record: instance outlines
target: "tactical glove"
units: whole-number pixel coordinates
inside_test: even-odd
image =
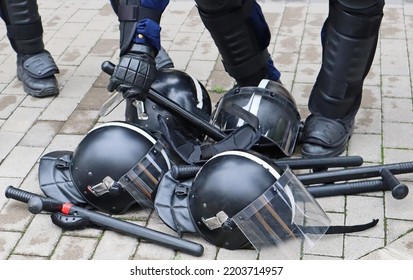
[[[145,99],[148,93],[148,91],[155,78],[156,74],[155,52],[152,47],[138,44],[133,44],[130,50],[120,57],[119,63],[115,68],[110,80],[108,87],[107,86],[108,91],[112,92],[115,90],[123,93],[124,98],[129,98],[141,100]]]

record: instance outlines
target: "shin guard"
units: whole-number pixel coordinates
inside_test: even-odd
[[[136,30],[140,21],[144,19],[149,19],[159,24],[161,16],[161,12],[142,6],[140,0],[119,0],[119,5],[117,6],[117,2],[112,1],[112,5],[119,18],[120,40],[120,54],[121,56],[127,52],[130,48],[133,41],[134,36],[136,36]]]
[[[252,22],[251,17],[256,8],[260,12],[259,6],[254,0],[220,1],[202,1],[198,0],[197,3],[200,16],[205,26],[210,33],[222,57],[224,66],[229,75],[235,79],[239,86],[257,86],[262,79],[270,77],[267,64],[270,58],[267,48],[270,36],[269,30],[261,13],[254,13],[260,16],[261,29],[257,31]],[[260,38],[257,34],[261,34]]]
[[[33,54],[38,53],[44,50],[43,35],[43,30],[40,16],[38,12],[38,7],[35,0],[21,0],[7,1],[0,1],[1,12],[7,28],[7,35],[10,41],[12,48],[19,54]]]
[[[330,7],[328,17],[323,28],[323,47],[322,66],[311,94],[309,102],[309,108],[312,113],[318,113],[325,117],[332,119],[341,119],[345,121],[351,121],[356,114],[359,108],[361,100],[362,90],[364,80],[371,66],[374,56],[378,38],[379,29],[383,13],[383,4],[379,3],[377,7],[359,10],[352,8],[347,8],[335,1],[330,1]]]

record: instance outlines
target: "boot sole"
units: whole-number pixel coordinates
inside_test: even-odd
[[[45,89],[38,91],[32,89],[25,86],[23,86],[24,90],[28,95],[39,98],[54,96],[58,95],[59,91],[56,89],[55,88]]]
[[[54,96],[58,95],[59,91],[59,89],[54,87],[52,88],[47,88],[40,90],[35,90],[29,87],[25,84],[22,81],[20,73],[17,73],[17,79],[21,82],[23,83],[23,88],[25,92],[29,95],[34,97],[39,98]]]

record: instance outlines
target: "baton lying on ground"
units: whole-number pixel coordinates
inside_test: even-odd
[[[5,194],[7,198],[11,198],[28,204],[29,211],[34,214],[38,214],[43,210],[49,212],[60,212],[67,215],[74,215],[83,217],[89,220],[90,223],[98,226],[134,237],[152,242],[153,243],[196,256],[201,256],[204,250],[203,246],[197,243],[157,231],[128,222],[124,221],[80,207],[67,203],[63,203],[51,198],[44,197],[10,186],[6,188]]]
[[[413,162],[402,162],[400,163],[389,164],[374,166],[360,167],[329,171],[304,174],[298,174],[297,178],[304,184],[307,189],[315,198],[322,197],[357,194],[370,192],[387,191],[391,191],[392,196],[396,199],[403,199],[408,195],[409,191],[407,185],[401,183],[393,174],[401,174],[413,172]],[[201,167],[196,165],[176,165],[171,168],[171,176],[175,179],[180,179],[194,177]],[[294,166],[295,160],[274,160],[275,163],[284,164],[291,164],[290,169],[299,169],[306,166],[307,163],[311,165],[313,160],[304,160],[303,164],[297,161],[298,165]],[[380,177],[383,179],[371,180],[360,180],[359,179],[373,178],[374,177]],[[347,181],[349,180],[358,180],[353,182],[336,183],[342,181]],[[327,159],[325,163],[330,163]]]
[[[324,168],[326,169],[334,167],[352,167],[361,166],[363,163],[363,158],[359,156],[337,156],[337,157],[314,159],[304,158],[289,158],[273,159],[273,162],[279,165],[286,165],[293,170],[300,169]],[[201,166],[195,165],[179,165],[177,166],[172,166],[171,170],[171,174],[175,179],[193,177],[200,170]]]

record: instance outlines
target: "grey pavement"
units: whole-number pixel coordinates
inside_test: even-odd
[[[116,62],[118,55],[118,22],[107,0],[37,0],[44,25],[44,38],[46,45],[60,68],[59,81],[61,92],[56,98],[36,99],[26,95],[16,77],[16,57],[8,42],[4,25],[0,26],[0,193],[4,194],[6,187],[10,185],[42,195],[38,182],[38,166],[40,157],[46,153],[58,150],[74,150],[87,132],[98,124],[115,120],[124,120],[123,104],[106,117],[99,117],[99,108],[110,95],[106,90],[108,76],[101,71],[100,64],[107,59]],[[387,1],[375,60],[365,83],[362,106],[357,116],[355,133],[345,154],[362,156],[366,165],[376,165],[413,160],[412,72],[413,68],[413,1]],[[195,257],[117,233],[93,229],[77,231],[64,231],[52,224],[48,213],[34,215],[29,213],[25,204],[0,196],[0,260],[33,259],[120,259],[201,259],[206,260],[261,259],[255,250],[228,250],[215,247],[197,235],[185,234],[183,238],[202,243],[206,249],[202,257]],[[368,222],[375,218],[379,219],[378,225],[371,229],[356,233],[325,236],[304,258],[314,260],[397,259],[413,259],[413,190],[404,200],[395,200],[388,191],[317,199],[334,224],[355,224]],[[307,115],[307,99],[321,63],[320,29],[328,11],[327,1],[268,1],[260,1],[272,32],[270,51],[278,68],[282,71],[282,81],[291,91],[296,100],[303,118]],[[234,82],[223,69],[216,47],[200,21],[193,1],[171,1],[162,18],[162,42],[178,69],[183,70],[199,79],[206,87],[214,102],[218,100],[220,93],[231,88]],[[170,234],[177,235],[159,220],[154,212],[150,216],[144,211],[135,210],[119,217],[129,221]],[[398,177],[404,183],[413,188],[413,174],[405,174]]]

